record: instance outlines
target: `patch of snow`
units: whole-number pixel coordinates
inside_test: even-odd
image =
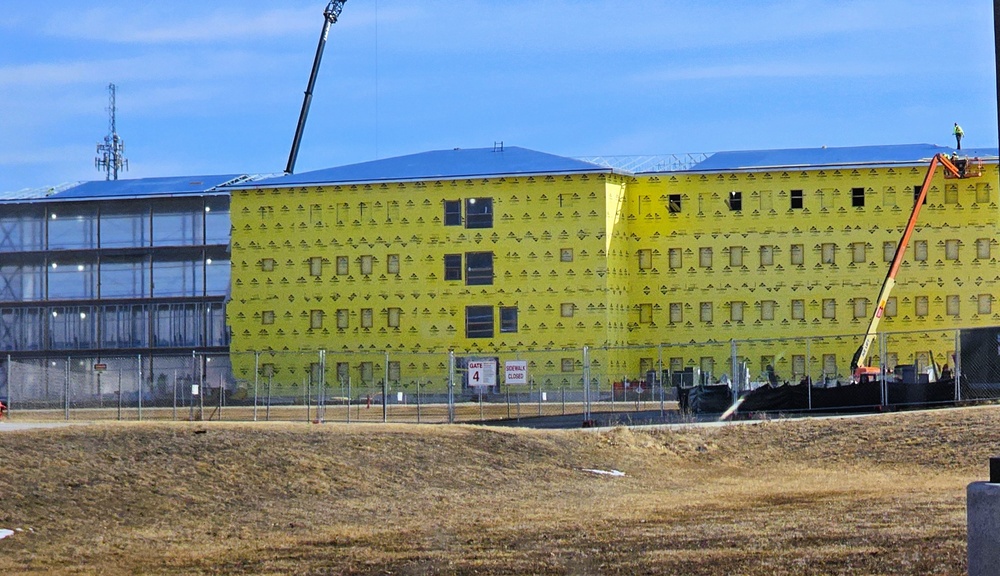
[[[608,475],[617,477],[621,477],[626,476],[624,472],[612,469],[613,470],[588,469],[581,469],[582,471],[602,475]]]
[[[16,533],[12,530],[6,529],[0,529],[0,539],[3,539],[10,536],[14,535]]]

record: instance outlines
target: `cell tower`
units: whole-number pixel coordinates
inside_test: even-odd
[[[116,132],[116,85],[111,82],[108,86],[109,94],[109,134],[104,137],[103,143],[97,143],[97,156],[95,160],[95,166],[98,170],[105,171],[107,180],[117,180],[119,171],[128,169],[128,161],[124,156],[124,142]]]

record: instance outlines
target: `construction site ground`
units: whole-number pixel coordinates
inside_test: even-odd
[[[965,488],[970,482],[987,479],[989,457],[1000,454],[1000,407],[988,406],[834,419],[773,420],[735,426],[685,426],[666,429],[529,430],[457,425],[182,422],[116,422],[15,430],[0,433],[0,529],[15,532],[0,541],[0,574],[497,574],[962,574],[965,570]]]

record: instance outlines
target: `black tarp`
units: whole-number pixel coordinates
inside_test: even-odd
[[[743,395],[744,400],[738,409],[737,414],[747,414],[757,412],[801,412],[810,410],[819,411],[849,411],[874,409],[883,405],[881,383],[872,382],[828,388],[812,387],[811,392],[807,384],[771,386],[763,386]],[[947,403],[955,400],[954,381],[950,379],[927,383],[887,382],[887,406],[915,406]],[[722,412],[732,404],[729,386],[700,386],[688,390],[689,406],[694,413],[711,413]]]

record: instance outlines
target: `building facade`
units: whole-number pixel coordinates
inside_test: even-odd
[[[631,174],[521,149],[438,151],[254,183],[234,192],[233,299],[229,307],[235,351],[305,349],[378,353],[366,359],[300,367],[297,378],[314,379],[321,368],[327,381],[404,381],[444,367],[392,361],[382,375],[382,353],[454,350],[463,357],[515,357],[517,352],[548,350],[531,368],[563,384],[582,379],[581,355],[564,352],[590,347],[589,364],[606,380],[640,379],[652,368],[695,369],[710,379],[731,371],[729,340],[774,339],[741,349],[739,358],[754,374],[772,365],[784,379],[819,378],[842,381],[849,377],[851,359],[870,320],[876,298],[932,156],[951,149],[917,145],[716,154],[687,170]],[[884,352],[887,365],[946,363],[955,349],[953,328],[995,325],[1000,319],[993,304],[996,280],[997,173],[996,150],[987,150],[983,177],[958,180],[936,174],[881,330],[909,333]],[[297,359],[273,357],[265,369],[272,375],[295,374]],[[248,378],[256,367],[242,361],[236,377]],[[882,351],[875,349],[871,363],[880,363]]]
[[[754,375],[772,365],[783,378],[794,382],[804,378],[849,379],[852,357],[875,311],[876,300],[932,158],[951,149],[924,145],[718,153],[686,172],[637,174],[628,184],[635,268],[629,294],[656,296],[635,303],[633,342],[701,342],[736,339],[774,339],[739,351]],[[954,329],[998,325],[1000,316],[995,300],[1000,273],[997,263],[997,150],[967,151],[970,156],[983,155],[982,176],[964,179],[946,178],[943,168],[936,171],[878,330],[899,333],[884,354],[874,349],[870,365],[915,364],[920,371],[931,363],[950,364],[955,350]],[[727,359],[693,353],[669,355],[671,369],[691,368],[718,375],[729,370]]]
[[[208,378],[207,366],[193,366],[192,354],[219,356],[214,372],[228,372],[229,333],[225,320],[225,303],[229,290],[229,195],[220,188],[243,177],[230,175],[87,182],[48,195],[11,198],[0,202],[0,351],[4,359],[44,371],[91,371],[95,365],[124,375],[131,382],[137,378],[166,387],[168,378],[180,370],[188,380],[196,373]],[[31,400],[23,396],[46,393],[25,388],[19,401]]]
[[[341,356],[326,367],[325,382],[347,381],[363,387],[383,378],[383,352],[442,353],[435,359],[389,360],[388,380],[399,382],[443,374],[448,367],[444,353],[453,349],[462,357],[507,355],[517,351],[552,350],[536,368],[571,384],[582,372],[579,355],[558,350],[627,345],[628,263],[622,240],[626,229],[626,176],[600,166],[523,149],[511,148],[439,151],[257,182],[233,191],[233,296],[228,309],[236,355],[257,351],[324,350]],[[263,371],[291,387],[305,377],[316,381],[317,360],[270,354]],[[248,355],[234,365],[237,378],[252,379],[255,368]],[[597,366],[627,362],[623,354],[604,353],[591,359]]]

